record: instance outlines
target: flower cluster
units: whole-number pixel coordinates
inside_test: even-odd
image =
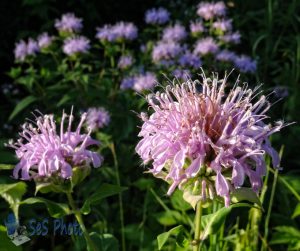
[[[186,38],[187,34],[185,27],[179,24],[175,24],[174,26],[170,26],[165,28],[163,32],[162,39],[165,41],[174,41],[178,42]]]
[[[40,49],[43,49],[49,47],[52,43],[54,39],[54,37],[53,36],[49,36],[47,32],[46,32],[42,33],[42,34],[38,36],[37,42]]]
[[[62,16],[60,20],[56,20],[55,24],[55,28],[60,32],[67,32],[69,33],[80,32],[83,26],[82,23],[82,19],[75,16],[74,13],[67,13],[63,15]]]
[[[112,42],[126,40],[133,40],[137,38],[138,31],[136,26],[132,23],[124,22],[119,22],[114,25],[106,25],[100,28],[97,28],[97,31],[96,38],[102,41]]]
[[[22,40],[17,43],[16,44],[14,52],[15,58],[17,60],[21,62],[23,62],[26,58],[27,57],[36,55],[39,51],[40,50],[37,42],[30,38],[27,43],[23,40]]]
[[[148,95],[147,100],[153,112],[149,117],[142,112],[141,117],[143,124],[139,135],[142,139],[135,148],[145,164],[151,163],[152,167],[150,171],[153,175],[162,178],[171,184],[167,194],[171,195],[176,187],[185,191],[197,191],[202,200],[213,199],[215,195],[224,197],[226,206],[230,205],[230,192],[234,189],[245,185],[247,180],[255,192],[259,191],[262,185],[262,178],[266,172],[266,165],[264,157],[266,153],[271,156],[274,169],[279,167],[279,155],[271,146],[268,136],[279,131],[284,125],[282,121],[276,122],[274,126],[269,125],[264,122],[267,117],[265,113],[271,107],[265,96],[257,97],[259,87],[252,90],[247,88],[247,84],[241,87],[237,82],[232,89],[227,92],[227,76],[220,80],[215,74],[211,80],[203,75],[203,81],[190,81],[180,84],[172,84],[166,87],[165,92]]]
[[[83,114],[80,122],[75,130],[72,130],[72,124],[73,119],[72,110],[70,115],[63,113],[59,133],[57,133],[55,121],[53,115],[42,115],[38,117],[37,116],[34,124],[26,123],[22,126],[23,131],[20,134],[20,139],[16,142],[9,142],[8,146],[14,148],[17,156],[20,161],[16,166],[13,172],[13,174],[16,179],[20,178],[24,180],[28,180],[32,178],[49,177],[57,175],[65,179],[72,177],[72,168],[76,166],[89,166],[100,167],[103,157],[96,152],[86,149],[90,146],[95,145],[99,145],[99,142],[90,137],[91,130],[87,133],[81,133],[81,128],[85,120],[87,115]],[[65,121],[68,117],[67,129],[65,131]]]
[[[126,69],[132,65],[133,63],[133,57],[130,55],[124,55],[120,57],[118,63],[118,67],[121,69]]]
[[[198,5],[197,14],[205,20],[209,20],[214,18],[217,17],[221,17],[225,15],[226,13],[226,7],[224,3],[224,2],[219,1],[221,2],[212,3],[206,2],[202,2]]]
[[[64,41],[63,50],[64,53],[70,56],[80,53],[86,53],[90,48],[90,42],[86,37],[82,36],[77,36],[73,37],[69,37]]]
[[[108,125],[110,121],[110,116],[108,112],[102,107],[97,108],[93,107],[87,110],[87,116],[86,123],[88,127],[89,128],[93,131],[97,130],[95,129],[103,128],[103,127]]]
[[[169,21],[170,15],[170,14],[166,9],[162,8],[157,8],[159,9],[151,9],[146,12],[145,17],[145,22],[149,24],[160,25],[165,23]]]

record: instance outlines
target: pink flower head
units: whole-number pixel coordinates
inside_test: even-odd
[[[86,123],[88,127],[92,129],[92,131],[96,130],[97,129],[102,128],[110,123],[110,116],[108,112],[103,107],[95,108],[97,107],[92,107],[87,110],[87,118]]]
[[[224,2],[219,1],[221,2],[212,3],[208,2],[201,2],[198,6],[197,14],[201,17],[206,20],[213,19],[211,18],[223,16],[226,14],[226,7],[224,3]]]
[[[85,112],[81,117],[81,120],[76,129],[72,130],[72,125],[73,117],[72,110],[70,115],[63,113],[60,125],[60,132],[57,133],[55,121],[53,115],[42,115],[36,118],[34,123],[25,123],[22,127],[23,131],[19,133],[21,137],[17,142],[9,142],[8,146],[14,148],[17,156],[20,161],[16,166],[13,172],[13,176],[18,179],[20,174],[22,180],[28,180],[32,178],[45,177],[50,177],[53,175],[57,175],[65,179],[72,177],[72,168],[75,166],[88,166],[92,165],[97,168],[102,164],[103,157],[97,153],[87,149],[90,145],[99,145],[99,142],[90,137],[91,130],[87,133],[81,133],[81,128],[86,118]],[[65,131],[65,121],[68,116],[67,128]]]
[[[279,154],[271,147],[269,136],[278,131],[284,126],[283,121],[276,122],[274,126],[268,125],[263,121],[268,117],[264,114],[271,107],[265,96],[257,97],[259,87],[252,90],[237,84],[230,90],[226,91],[227,81],[227,76],[220,80],[215,74],[211,80],[203,75],[203,81],[188,81],[184,83],[168,85],[162,93],[158,92],[147,96],[148,103],[153,112],[149,117],[144,113],[140,114],[143,124],[139,135],[141,139],[136,147],[136,151],[142,159],[144,164],[151,163],[152,167],[150,171],[153,175],[161,178],[171,184],[167,194],[171,195],[176,187],[183,190],[187,189],[198,190],[203,201],[209,196],[212,200],[215,194],[224,197],[226,206],[230,205],[230,191],[244,185],[244,181],[248,179],[254,192],[258,192],[262,185],[262,178],[266,172],[266,165],[264,157],[266,153],[272,157],[273,167],[279,168]]]

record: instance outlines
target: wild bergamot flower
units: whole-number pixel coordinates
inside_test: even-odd
[[[136,151],[142,159],[144,164],[151,164],[152,168],[148,170],[155,176],[162,178],[170,184],[167,194],[170,195],[178,187],[183,190],[198,191],[198,195],[204,200],[209,197],[213,199],[215,194],[224,197],[226,206],[230,205],[230,193],[233,189],[243,186],[247,177],[253,190],[258,193],[262,185],[262,178],[266,172],[266,165],[264,157],[266,153],[272,157],[274,169],[279,167],[279,155],[271,146],[269,139],[270,135],[280,130],[284,125],[283,121],[278,121],[272,126],[265,123],[266,115],[270,105],[265,96],[258,97],[258,88],[251,90],[247,85],[239,86],[238,81],[231,90],[227,90],[227,76],[220,80],[215,74],[211,80],[203,75],[203,82],[189,80],[185,83],[168,85],[163,92],[148,95],[146,99],[153,112],[149,117],[144,113],[140,114],[143,122],[139,135],[141,139],[136,147]]]
[[[81,128],[86,118],[86,113],[82,114],[80,122],[75,130],[72,130],[72,124],[73,119],[72,110],[70,115],[63,113],[59,133],[56,131],[56,123],[53,115],[41,115],[36,118],[34,123],[25,123],[22,127],[23,131],[19,133],[20,137],[15,143],[11,141],[8,145],[16,150],[16,155],[20,161],[16,166],[13,172],[13,176],[17,179],[21,175],[21,179],[28,180],[32,178],[49,177],[53,175],[57,175],[65,179],[72,177],[72,168],[76,166],[80,166],[84,167],[92,165],[95,167],[100,167],[103,157],[96,152],[86,149],[90,146],[99,144],[100,143],[90,137],[91,128],[88,133],[82,133]],[[68,117],[67,128],[65,131],[65,121]]]

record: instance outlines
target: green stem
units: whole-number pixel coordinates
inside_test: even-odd
[[[121,233],[122,247],[122,251],[126,251],[125,235],[124,228],[124,214],[122,197],[122,193],[119,193],[119,197],[120,213]],[[112,153],[115,167],[116,171],[116,177],[117,185],[120,186],[121,186],[119,171],[119,169],[117,157],[114,144],[113,142],[111,145],[110,143],[110,148]]]
[[[264,237],[265,241],[267,241],[269,229],[268,230],[269,224],[271,213],[271,211],[273,204],[275,193],[278,177],[278,169],[276,169],[274,175],[274,177],[272,187],[270,198],[270,200],[268,209],[267,214],[265,221]],[[260,250],[265,250],[265,245],[262,245],[262,249]]]
[[[69,205],[70,205],[77,220],[83,233],[83,234],[88,246],[94,251],[98,251],[98,249],[92,240],[87,230],[83,221],[82,216],[80,210],[77,209],[76,205],[71,193],[69,192],[67,193],[66,194],[68,199]]]
[[[197,203],[196,208],[195,223],[195,229],[194,240],[193,251],[199,251],[200,245],[201,226],[202,210],[202,202],[201,200]]]

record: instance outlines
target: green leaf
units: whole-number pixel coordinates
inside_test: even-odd
[[[43,193],[43,194],[51,192],[58,193],[65,193],[72,192],[72,185],[70,180],[63,180],[54,181],[56,180],[52,180],[49,182],[40,182],[36,181],[36,186],[35,195],[39,192]]]
[[[293,227],[289,226],[280,226],[275,228],[276,232],[273,234],[272,239],[270,242],[271,245],[278,244],[289,244],[292,246],[298,246],[300,242],[300,231],[297,229]]]
[[[66,215],[70,214],[70,210],[67,204],[61,203],[57,203],[43,198],[37,197],[33,197],[35,198],[29,198],[25,200],[22,201],[21,204],[27,204],[31,205],[32,204],[41,203],[45,205],[51,217],[58,218],[60,218]]]
[[[23,182],[16,182],[18,183],[8,184],[0,184],[0,196],[8,202],[11,207],[12,208],[17,207],[23,195],[25,194],[26,190],[26,184]],[[13,212],[16,213],[18,212]]]
[[[231,200],[233,203],[237,203],[243,201],[248,201],[254,203],[255,203],[261,207],[262,209],[262,205],[260,200],[256,193],[250,188],[242,187],[241,188],[235,189],[231,194]]]
[[[22,249],[22,247],[19,247],[13,244],[9,237],[7,235],[7,231],[5,226],[0,225],[0,241],[1,239],[0,251],[21,251]]]
[[[181,190],[177,189],[172,195],[170,199],[171,199],[171,203],[174,208],[175,209],[181,211],[186,211],[190,209],[191,209],[191,205],[184,200],[183,197],[183,192]]]
[[[74,167],[73,169],[73,173],[71,179],[72,188],[74,188],[76,185],[81,183],[91,172],[91,168],[89,167]]]
[[[32,103],[37,100],[37,98],[33,96],[29,96],[25,98],[18,103],[11,114],[9,118],[9,122],[11,120],[19,113],[28,106]]]
[[[72,98],[70,94],[68,93],[64,95],[57,104],[57,107],[59,107],[63,105],[67,102]]]
[[[183,199],[192,206],[195,211],[195,209],[197,204],[201,199],[202,197],[199,195],[193,195],[191,190],[189,189],[185,189],[183,193]]]
[[[300,203],[298,203],[293,213],[292,218],[293,219],[299,216],[300,214]]]
[[[161,225],[166,226],[170,226],[175,225],[179,223],[184,223],[186,222],[183,217],[181,213],[177,211],[173,210],[167,210],[169,211],[165,211],[158,213],[156,213],[155,216],[156,219]]]
[[[203,229],[201,235],[200,239],[203,241],[204,240],[210,235],[212,234],[216,234],[219,230],[224,222],[225,222],[227,215],[231,212],[232,208],[239,207],[251,207],[251,205],[244,203],[237,203],[239,204],[234,204],[228,207],[224,207],[220,209],[214,213],[203,216],[201,221]]]
[[[91,205],[100,203],[102,199],[118,194],[122,192],[127,189],[127,188],[109,184],[102,184],[97,190],[97,192],[90,196],[88,198],[84,203],[83,207],[81,208],[81,212],[86,215],[87,214],[89,214],[91,210]]]
[[[4,164],[0,164],[0,170],[9,170],[14,169],[15,165]]]
[[[98,247],[99,251],[108,251],[119,250],[119,246],[118,241],[113,235],[109,234],[99,234],[95,232],[91,232],[93,233],[90,233],[91,238],[96,246]],[[88,245],[87,249],[88,251],[92,251],[92,250]]]
[[[161,234],[157,236],[158,248],[160,251],[164,245],[165,245],[167,241],[170,237],[171,236],[175,236],[177,240],[177,238],[178,236],[183,237],[179,235],[182,234],[184,229],[182,225],[180,225],[171,229],[167,232]]]
[[[10,77],[15,79],[16,78],[20,76],[18,75],[20,75],[22,71],[21,67],[14,67],[16,68],[11,68],[10,72],[8,74]]]

